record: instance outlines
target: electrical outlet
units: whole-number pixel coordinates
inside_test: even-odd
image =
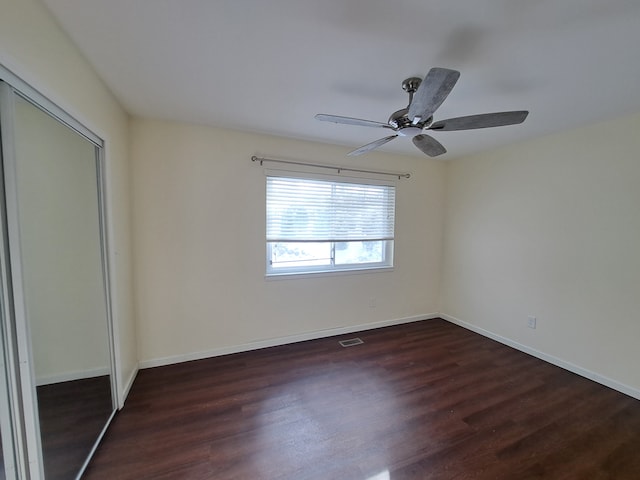
[[[527,324],[529,328],[535,329],[536,327],[537,320],[535,316],[531,316],[531,315],[527,317]]]
[[[371,308],[375,308],[376,306],[376,299],[375,297],[371,297],[369,300],[369,307]]]

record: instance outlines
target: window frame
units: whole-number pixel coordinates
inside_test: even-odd
[[[394,257],[396,228],[394,220],[393,238],[384,240],[373,240],[382,243],[383,260],[379,262],[370,262],[339,264],[335,265],[335,244],[343,242],[330,240],[314,242],[315,243],[329,243],[331,252],[330,265],[315,265],[284,267],[272,267],[272,245],[280,242],[270,242],[265,240],[266,247],[265,256],[265,277],[272,278],[294,276],[298,277],[323,275],[383,272],[392,271],[394,267]],[[393,187],[397,190],[397,182],[388,180],[381,180],[367,177],[339,175],[329,175],[304,172],[279,170],[265,170],[265,216],[267,205],[267,197],[266,186],[268,177],[278,177],[305,180],[317,180],[366,185],[377,185]],[[307,243],[303,242],[289,241],[279,243]]]

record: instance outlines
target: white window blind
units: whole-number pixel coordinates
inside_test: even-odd
[[[267,176],[267,226],[266,230],[267,242],[314,242],[325,241],[336,242],[393,240],[394,235],[395,205],[395,187],[391,185],[380,185],[321,180]]]

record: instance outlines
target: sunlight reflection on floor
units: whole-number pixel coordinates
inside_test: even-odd
[[[263,389],[268,395],[257,406],[261,411],[259,423],[255,425],[256,449],[250,460],[256,471],[267,478],[273,469],[292,475],[302,475],[306,478],[319,478],[323,475],[333,478],[358,478],[366,480],[389,480],[387,443],[381,434],[389,423],[400,422],[399,414],[404,410],[395,404],[393,391],[380,371],[363,365],[331,363],[314,370],[295,372],[291,380]],[[363,399],[367,399],[368,407],[362,409]],[[338,372],[343,382],[334,381]],[[370,458],[371,454],[377,459],[372,465]],[[309,471],[310,464],[314,466],[313,471]]]
[[[380,472],[380,473],[368,478],[367,480],[390,480],[390,475],[388,470],[384,470],[386,471]]]

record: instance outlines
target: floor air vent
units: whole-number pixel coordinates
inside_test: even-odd
[[[339,343],[342,347],[347,347],[361,344],[365,343],[359,338],[355,338],[351,339],[343,340],[339,341]]]

